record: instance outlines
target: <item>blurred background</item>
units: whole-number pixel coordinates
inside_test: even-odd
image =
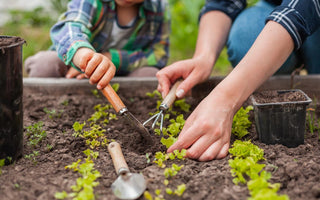
[[[20,0],[10,1],[4,0],[0,0],[0,35],[18,36],[24,39],[27,43],[23,48],[23,60],[39,51],[48,49],[51,44],[49,33],[51,27],[57,20],[60,14],[66,11],[68,0],[28,0],[30,1]],[[176,61],[192,57],[196,42],[198,31],[198,17],[201,9],[205,2],[205,0],[168,0],[170,5],[172,22],[171,20],[170,53],[169,64]],[[228,74],[232,69],[227,57],[226,49],[224,48],[212,73],[213,76],[223,76]],[[248,5],[251,6],[259,0],[248,0]]]

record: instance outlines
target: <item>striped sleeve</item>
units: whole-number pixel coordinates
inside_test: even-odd
[[[60,59],[67,65],[72,65],[73,67],[72,59],[78,48],[85,47],[95,50],[90,43],[92,39],[92,34],[91,30],[95,25],[99,19],[102,11],[102,3],[98,0],[72,0],[68,5],[68,10],[66,13],[62,14],[58,22],[51,28],[50,33],[51,39]]]
[[[206,13],[210,11],[217,10],[223,12],[231,18],[232,20],[233,21],[238,15],[246,6],[247,5],[246,0],[206,0],[206,2],[200,13],[200,18]]]
[[[295,49],[299,49],[306,38],[316,31],[316,30],[320,25],[320,0],[283,0],[281,5],[275,8],[275,10],[270,14],[266,20],[267,21],[271,20],[276,22],[282,25],[288,32],[291,36],[293,40],[295,45]]]

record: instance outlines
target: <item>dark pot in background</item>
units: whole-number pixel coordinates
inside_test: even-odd
[[[22,65],[22,46],[25,42],[24,40],[18,37],[4,36],[0,36],[0,159],[6,159],[6,164],[15,160],[22,155],[23,141],[23,108],[22,104],[23,86],[22,78],[23,74]]]
[[[304,100],[272,103],[258,103],[254,93],[250,98],[253,104],[254,110],[254,114],[256,127],[259,139],[262,143],[269,144],[282,144],[288,147],[296,147],[299,145],[304,143],[304,139],[306,118],[306,109],[307,105],[311,103],[312,100],[302,91],[298,89],[291,90],[281,90],[275,91],[279,94],[282,94],[294,91],[300,93],[304,96]]]

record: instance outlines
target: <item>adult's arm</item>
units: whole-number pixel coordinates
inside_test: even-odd
[[[199,26],[199,31],[197,40],[196,49],[193,58],[177,62],[170,65],[166,67],[157,73],[157,77],[159,82],[158,89],[163,94],[161,95],[166,96],[169,90],[171,85],[179,78],[183,78],[184,80],[177,89],[177,96],[180,97],[184,96],[193,86],[205,80],[209,77],[213,67],[220,53],[226,42],[229,31],[231,26],[232,20],[224,13],[220,11],[211,11],[204,14],[201,18]]]
[[[213,90],[197,107],[192,113],[186,121],[185,125],[179,136],[178,140],[168,150],[169,153],[176,149],[187,149],[187,157],[197,159],[201,161],[206,161],[225,157],[228,153],[233,116],[250,94],[274,73],[283,64],[294,48],[294,42],[290,35],[284,27],[274,21],[269,21],[247,54],[229,75],[219,84]]]

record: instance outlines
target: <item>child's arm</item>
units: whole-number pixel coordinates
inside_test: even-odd
[[[96,53],[96,52],[88,48],[79,48],[76,52],[72,60],[75,66],[79,67],[85,74],[86,77],[90,77],[89,81],[91,85],[92,84],[97,84],[97,89],[101,89],[107,86],[111,79],[114,77],[116,69],[114,65],[108,57],[100,53]]]
[[[50,33],[51,39],[60,59],[67,65],[70,65],[76,68],[76,67],[72,61],[73,58],[78,49],[85,47],[91,49],[95,51],[93,47],[90,43],[92,39],[93,35],[91,29],[97,25],[101,19],[103,11],[102,1],[78,0],[72,0],[68,5],[68,11],[66,12],[60,17],[59,22],[54,25],[51,29]]]
[[[162,23],[160,27],[155,34],[153,42],[146,48],[134,50],[135,51],[131,51],[116,49],[109,49],[109,54],[110,52],[112,63],[113,61],[118,71],[119,69],[130,72],[137,68],[144,66],[153,66],[159,68],[163,68],[167,63],[169,55],[169,44],[170,26],[170,22],[169,9],[165,0],[160,1],[164,4],[162,8],[163,19]]]

